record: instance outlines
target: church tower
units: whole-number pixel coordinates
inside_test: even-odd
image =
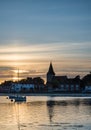
[[[55,76],[55,73],[53,69],[52,63],[50,63],[49,69],[47,73],[47,83],[52,81],[53,76]]]

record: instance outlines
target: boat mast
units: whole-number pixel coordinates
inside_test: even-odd
[[[19,81],[19,67],[18,69],[18,83]]]

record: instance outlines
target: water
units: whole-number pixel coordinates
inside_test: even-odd
[[[12,102],[4,96],[0,96],[0,130],[91,130],[91,98],[80,98],[74,97],[76,98],[70,97],[63,97],[37,96],[31,96],[27,97],[27,102],[25,103],[21,102],[23,103]]]

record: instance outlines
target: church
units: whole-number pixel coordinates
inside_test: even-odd
[[[46,84],[48,88],[48,91],[51,92],[80,92],[81,91],[80,84],[80,78],[81,77],[77,76],[74,78],[69,78],[66,76],[56,76],[55,72],[54,71],[52,63],[51,62],[47,73],[47,80]]]

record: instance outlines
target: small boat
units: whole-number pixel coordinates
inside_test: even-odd
[[[18,95],[14,98],[15,100],[15,102],[25,102],[26,100],[26,96],[22,96]]]
[[[16,95],[11,95],[10,94],[9,99],[14,99],[18,96]]]
[[[15,95],[11,95],[10,94],[9,99],[11,99],[11,101],[20,102],[25,102],[26,100],[26,96],[19,95],[18,93]],[[19,68],[18,70],[18,83],[19,81]]]
[[[7,98],[10,99],[12,100],[10,101],[21,102],[26,101],[26,96],[16,95],[11,95]]]

